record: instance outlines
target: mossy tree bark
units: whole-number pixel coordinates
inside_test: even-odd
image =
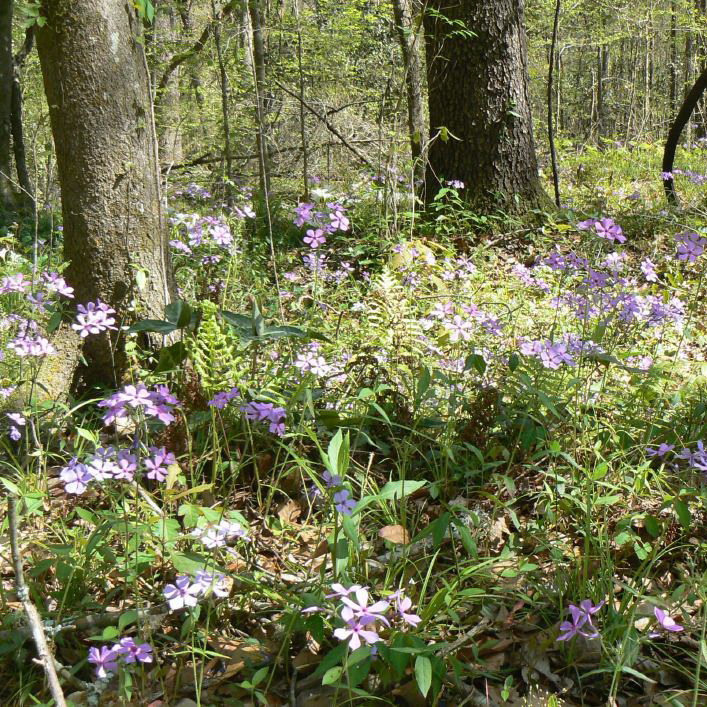
[[[481,210],[500,208],[516,211],[547,202],[539,180],[533,135],[528,85],[527,58],[523,0],[429,0],[424,20],[426,43],[430,130],[432,135],[426,175],[426,195],[428,200],[434,197],[444,180],[462,180],[465,185],[464,193],[469,202]]]
[[[162,318],[164,308],[175,292],[161,203],[158,153],[144,50],[139,36],[140,26],[132,0],[42,0],[42,13],[47,22],[37,31],[37,43],[56,152],[61,191],[67,280],[73,285],[77,303],[100,299],[117,309],[119,323],[129,322],[133,316]],[[120,342],[103,334],[86,337],[82,351],[88,364],[81,372],[84,383],[116,384],[126,363]],[[54,371],[56,380],[66,380],[66,376]],[[53,380],[44,380],[43,384],[53,387]]]

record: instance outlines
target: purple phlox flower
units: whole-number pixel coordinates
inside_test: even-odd
[[[192,584],[188,576],[178,576],[175,580],[175,584],[167,584],[164,588],[163,592],[171,611],[178,610],[183,608],[196,606],[197,602],[197,598],[201,592],[200,586],[196,584]]]
[[[314,203],[300,203],[295,209],[295,217],[294,222],[297,227],[301,227],[312,222],[314,217],[313,215]]]
[[[654,614],[658,624],[657,626],[666,631],[675,633],[683,631],[684,627],[680,625],[662,609],[655,607],[654,610]],[[656,637],[660,635],[659,631],[653,630],[649,635],[649,637]]]
[[[191,533],[192,536],[199,539],[208,549],[212,549],[225,546],[229,540],[236,538],[247,540],[247,533],[238,522],[228,520],[224,518],[220,520],[218,524],[207,524],[206,526],[194,528]]]
[[[401,592],[396,592],[396,595],[394,599],[394,606],[395,610],[402,620],[415,628],[421,621],[421,617],[408,611],[412,608],[412,601],[409,597],[405,597]]]
[[[367,617],[356,620],[352,611],[346,607],[342,611],[342,617],[346,622],[346,628],[337,628],[334,632],[334,636],[342,641],[349,640],[349,647],[353,650],[358,649],[362,644],[362,640],[369,645],[373,644],[382,640],[377,633],[378,632],[365,628],[376,621],[376,618],[371,617]]]
[[[356,503],[353,498],[350,498],[350,493],[346,488],[334,494],[333,498],[336,510],[342,514],[347,516],[352,514],[353,510],[355,507]]]
[[[45,288],[48,292],[53,293],[69,298],[74,298],[74,287],[69,287],[64,278],[55,272],[46,272],[42,274],[42,278]]]
[[[97,450],[95,455],[87,461],[86,467],[94,480],[99,482],[109,479],[116,478],[122,473],[116,462],[116,454],[112,447],[109,447],[111,454],[109,455],[101,448]]]
[[[707,243],[707,239],[694,232],[686,232],[681,234],[676,235],[675,239],[678,243],[677,258],[682,261],[693,262],[704,252]]]
[[[655,265],[650,259],[646,258],[641,263],[640,267],[643,274],[645,278],[648,282],[658,282],[659,280],[657,273],[655,269]]]
[[[78,462],[78,458],[74,457],[67,466],[63,468],[59,475],[64,484],[65,491],[70,494],[79,495],[83,494],[89,483],[93,480],[93,476],[84,464]]]
[[[578,230],[589,230],[594,227],[598,220],[593,218],[591,218],[584,221],[580,222],[575,225]]]
[[[221,221],[211,226],[210,233],[213,240],[217,245],[224,248],[228,248],[233,242],[233,237],[231,233],[230,228],[227,223]]]
[[[664,181],[672,180],[673,178],[673,173],[668,171],[664,171],[660,173],[660,178]]]
[[[314,249],[318,248],[326,242],[326,238],[322,229],[316,228],[318,229],[311,229],[307,230],[306,234],[303,238],[304,243],[308,244],[310,248]]]
[[[184,253],[190,255],[192,254],[192,249],[186,244],[179,240],[174,239],[169,241],[169,245],[176,250],[182,251]]]
[[[471,322],[467,321],[457,314],[453,317],[451,321],[444,321],[443,324],[445,328],[449,333],[450,342],[467,341],[471,338],[473,330],[473,326]]]
[[[127,448],[117,453],[113,476],[117,480],[133,481],[137,467],[137,457],[133,454]]]
[[[246,404],[240,408],[245,414],[247,419],[259,422],[269,422],[269,431],[279,436],[283,436],[285,432],[285,420],[287,412],[284,408],[275,406],[271,403],[264,403],[253,401]]]
[[[244,219],[249,218],[255,218],[256,214],[251,205],[246,203],[244,203],[239,206],[235,207],[234,211],[238,218]]]
[[[95,647],[89,648],[88,655],[88,661],[94,664],[96,668],[96,676],[102,679],[108,677],[108,673],[112,673],[117,671],[117,665],[118,653],[112,648],[105,646],[99,648]]]
[[[31,306],[39,312],[48,312],[50,304],[47,299],[45,294],[41,292],[37,292],[36,294],[31,293],[27,295],[26,299]]]
[[[595,232],[598,237],[614,242],[624,243],[626,239],[620,226],[614,222],[612,218],[603,218],[596,221],[593,226]]]
[[[331,231],[345,231],[349,230],[350,222],[348,218],[342,210],[339,208],[329,214],[330,222],[329,227]]]
[[[7,348],[13,351],[18,357],[22,358],[30,356],[37,357],[57,353],[52,344],[44,337],[40,336],[32,337],[28,334],[24,334],[15,338],[7,343]]]
[[[626,262],[628,255],[624,252],[615,252],[608,254],[602,263],[602,266],[610,269],[615,274],[622,270]]]
[[[463,181],[454,179],[456,180],[450,180],[446,181],[446,185],[458,190],[464,189],[465,185]]]
[[[151,456],[144,459],[143,464],[147,471],[146,474],[147,478],[162,482],[166,480],[168,473],[168,467],[173,464],[176,464],[176,459],[173,453],[167,451],[165,447],[158,448],[156,447],[150,447]]]
[[[674,449],[675,445],[665,443],[661,443],[656,449],[651,448],[647,448],[646,452],[648,456],[663,457],[667,454]]]
[[[0,294],[15,293],[21,293],[31,286],[31,282],[25,279],[24,273],[16,273],[14,274],[3,277],[0,283]]]
[[[199,586],[201,594],[205,596],[210,592],[216,597],[220,598],[224,598],[228,596],[230,592],[225,582],[225,576],[220,573],[211,574],[203,570],[200,570],[195,573],[194,585]]]
[[[332,474],[330,471],[326,470],[322,473],[322,478],[327,488],[332,488],[340,486],[342,484],[342,480],[341,476],[337,474]]]
[[[587,638],[595,638],[600,634],[592,622],[592,616],[598,612],[606,602],[603,600],[595,607],[589,599],[581,602],[579,608],[571,603],[568,608],[571,616],[571,621],[565,621],[560,626],[561,635],[556,639],[559,641],[565,641],[577,635],[583,636]],[[586,626],[585,630],[581,629]]]
[[[571,367],[577,364],[567,350],[567,344],[560,342],[552,342],[548,340],[542,341],[536,341],[525,341],[521,343],[520,348],[521,352],[526,355],[531,355],[539,359],[544,367],[555,370],[560,368],[563,363]]]
[[[347,597],[351,594],[356,592],[362,589],[367,589],[367,588],[357,584],[352,585],[351,587],[347,588],[343,585],[339,583],[333,583],[331,586],[333,593],[326,595],[325,598],[329,599],[334,598],[338,598]]]
[[[315,605],[316,606],[312,606],[304,608],[300,610],[300,613],[305,614],[316,613],[321,612],[325,612],[328,610],[324,607],[320,607]]]
[[[112,651],[123,656],[124,661],[128,664],[137,662],[146,663],[150,663],[153,661],[152,648],[148,643],[136,644],[133,638],[129,637],[125,637],[112,647]]]
[[[18,413],[6,413],[6,415],[11,421],[14,425],[19,426],[26,426],[26,419],[22,414]]]
[[[116,330],[115,324],[116,320],[112,315],[116,313],[114,309],[97,299],[95,302],[89,302],[85,305],[82,304],[76,305],[79,313],[76,318],[76,322],[70,326],[79,333],[82,338],[84,338],[91,334],[97,334],[107,330]]]
[[[632,356],[626,359],[626,363],[630,366],[639,370],[644,371],[649,371],[653,365],[654,359],[650,356]]]
[[[239,390],[234,387],[227,391],[216,393],[212,399],[208,401],[208,405],[215,407],[220,410],[225,408],[228,403],[240,396]]]
[[[369,591],[365,588],[361,587],[352,593],[356,600],[352,600],[349,595],[341,597],[341,602],[353,612],[353,616],[359,619],[370,618],[381,621],[386,625],[390,624],[383,614],[390,608],[390,602],[386,600],[380,600],[369,605]]]
[[[446,301],[448,302],[440,302],[436,303],[433,309],[428,316],[438,319],[443,320],[447,317],[453,315],[454,311],[454,306],[452,302]]]

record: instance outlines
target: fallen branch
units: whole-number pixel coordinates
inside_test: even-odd
[[[51,694],[57,707],[66,707],[66,703],[56,670],[55,661],[48,644],[44,631],[40,615],[30,598],[28,589],[25,583],[18,538],[18,525],[16,505],[16,499],[12,494],[8,494],[8,519],[11,551],[15,576],[15,586],[18,597],[23,606],[31,631],[38,655],[46,676]]]
[[[322,121],[330,132],[339,139],[341,143],[355,155],[361,161],[365,164],[374,172],[375,168],[368,158],[348,141],[335,127],[328,119],[297,94],[289,89],[279,81],[275,80],[274,83],[280,87],[286,93],[299,101],[305,108]]]

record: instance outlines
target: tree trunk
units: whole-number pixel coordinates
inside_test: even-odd
[[[11,117],[12,143],[18,182],[22,192],[21,199],[29,211],[34,212],[35,208],[34,189],[27,165],[23,124],[23,98],[21,82],[21,69],[34,44],[34,28],[30,27],[26,30],[24,42],[20,50],[13,58],[13,75]]]
[[[180,122],[180,105],[181,101],[180,84],[180,67],[176,67],[170,75],[166,85],[159,89],[161,96],[155,103],[155,115],[161,162],[167,166],[183,162],[183,155]],[[160,51],[162,62],[168,61],[171,55],[165,46],[173,45],[178,36],[176,12],[174,8],[161,1],[156,11],[154,33],[156,43],[163,48]]]
[[[664,173],[672,173],[676,150],[683,130],[699,101],[707,88],[707,68],[700,75],[685,98],[681,107],[669,131],[664,150],[662,169]],[[664,180],[664,187],[668,201],[673,204],[677,204],[678,200],[672,177]]]
[[[256,116],[258,127],[256,137],[257,150],[259,155],[261,200],[266,201],[270,190],[270,170],[269,148],[267,137],[267,126],[265,102],[266,62],[265,46],[262,28],[260,5],[260,0],[248,0],[248,7],[252,30],[252,47],[253,55],[252,59],[254,75],[256,100]]]
[[[15,206],[15,197],[12,185],[11,136],[12,89],[14,73],[14,65],[12,51],[12,32],[13,0],[0,0],[0,211],[13,211]],[[0,224],[4,220],[0,212]]]
[[[425,174],[425,156],[428,139],[428,133],[425,119],[422,88],[422,70],[418,38],[419,34],[417,23],[414,19],[411,0],[393,0],[394,16],[402,54],[407,95],[408,125],[414,180],[416,184],[423,184]]]
[[[131,0],[43,0],[42,13],[47,23],[37,30],[37,42],[56,153],[61,190],[64,233],[64,257],[68,262],[67,279],[75,289],[77,304],[99,299],[116,308],[120,325],[134,317],[130,310],[134,300],[138,317],[162,318],[165,304],[171,300],[174,288],[160,195],[159,164],[144,50],[139,35],[140,26]],[[104,334],[86,337],[82,348],[89,366],[81,373],[86,383],[116,384],[126,366],[121,344]],[[144,276],[136,278],[137,268]]]
[[[522,0],[431,0],[425,19],[430,126],[434,133],[430,147],[426,177],[426,199],[431,200],[444,180],[461,180],[465,185],[465,195],[469,202],[482,209],[500,207],[518,210],[534,206],[544,200],[538,174],[528,92],[527,58]]]

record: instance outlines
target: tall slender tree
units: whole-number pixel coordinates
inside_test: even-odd
[[[41,11],[46,21],[37,31],[37,42],[56,153],[61,191],[64,237],[64,256],[68,262],[67,275],[79,303],[100,299],[116,309],[120,323],[125,322],[135,307],[142,316],[161,317],[174,289],[160,195],[159,164],[146,61],[140,34],[141,26],[132,2],[122,0],[43,0]],[[81,348],[89,364],[82,372],[85,381],[114,384],[121,374],[124,363],[119,340],[110,345],[106,336],[89,336]],[[44,382],[63,389],[70,382],[78,348],[67,327],[56,334],[63,362],[51,364],[53,369]]]
[[[407,96],[408,120],[408,127],[411,155],[413,162],[413,173],[416,181],[424,181],[426,152],[428,134],[424,112],[422,64],[420,54],[419,29],[414,17],[412,0],[394,0],[393,4],[395,21],[401,49],[405,74],[405,81]]]
[[[15,201],[11,178],[12,163],[11,134],[12,90],[14,71],[14,66],[12,50],[12,34],[13,0],[0,0],[0,210],[13,210]]]
[[[467,200],[480,208],[501,207],[515,209],[536,205],[543,198],[537,168],[528,87],[527,58],[523,0],[429,0],[425,17],[430,128],[432,134],[426,179],[428,199],[435,196],[440,183],[447,179],[463,181]]]

